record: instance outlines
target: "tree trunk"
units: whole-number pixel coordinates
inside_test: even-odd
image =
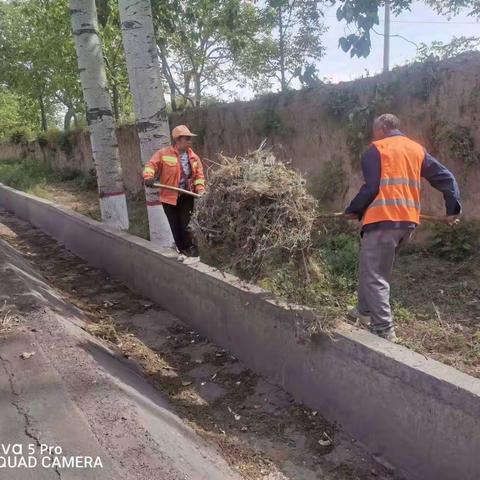
[[[64,118],[64,129],[65,131],[69,131],[71,126],[71,122],[74,117],[75,117],[75,113],[72,106],[69,106]]]
[[[41,125],[42,131],[46,132],[48,129],[48,124],[46,116],[45,104],[44,103],[43,97],[41,94],[38,99],[39,101],[40,110],[41,116]]]
[[[285,43],[283,27],[283,19],[282,10],[280,6],[278,9],[279,35],[279,45],[280,63],[281,85],[281,91],[283,92],[287,90],[287,86],[285,74]]]
[[[170,86],[171,96],[170,101],[172,112],[176,112],[177,110],[177,105],[175,95],[175,89],[172,90],[171,84]]]
[[[113,109],[115,121],[118,123],[119,119],[119,95],[117,86],[114,84],[112,84],[112,91]]]
[[[192,105],[190,106],[194,107],[194,102],[190,96],[190,89],[191,77],[191,73],[185,73],[184,76],[184,88],[185,104],[185,108],[188,101]]]
[[[170,135],[168,118],[161,79],[161,71],[157,53],[150,0],[119,0],[119,7],[122,35],[125,52],[130,87],[132,92],[137,129],[139,137],[142,163],[145,164],[157,150],[170,144]],[[158,189],[146,188],[146,195],[150,234],[150,240],[160,246],[170,248],[173,244],[173,237],[166,216],[160,203]]]
[[[125,192],[122,177],[122,172],[119,157],[115,126],[108,90],[102,48],[98,32],[98,23],[95,6],[95,0],[70,0],[70,14],[84,99],[87,106],[86,116],[90,131],[94,164],[96,169],[102,221],[118,229],[128,229],[129,225]]]
[[[168,61],[164,45],[158,45],[158,51],[160,55],[161,61],[162,72],[164,77],[169,85],[170,95],[171,101],[170,99],[171,107],[173,112],[177,111],[176,96],[176,88],[175,83],[173,79],[168,65]]]
[[[194,75],[194,79],[195,99],[195,107],[199,107],[201,103],[201,81],[200,76],[197,72]]]

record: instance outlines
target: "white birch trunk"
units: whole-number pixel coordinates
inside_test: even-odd
[[[96,168],[102,221],[118,229],[128,229],[129,225],[127,206],[118,149],[115,126],[107,85],[102,47],[98,32],[98,24],[95,4],[95,0],[70,0],[70,14],[84,99],[87,106],[87,121],[89,125],[94,163]]]
[[[157,54],[150,0],[119,0],[119,7],[123,42],[125,53],[130,87],[133,97],[137,129],[139,137],[142,163],[145,164],[157,150],[170,144],[170,136],[168,118],[161,80],[161,70]],[[173,237],[165,214],[159,201],[158,190],[146,188],[146,195],[150,234],[150,240],[160,246],[170,248],[173,244]]]

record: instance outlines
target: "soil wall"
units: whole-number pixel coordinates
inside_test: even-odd
[[[171,115],[171,126],[184,123],[199,135],[194,147],[203,158],[215,160],[219,152],[229,155],[238,155],[258,147],[264,138],[281,159],[292,161],[292,165],[306,174],[311,190],[329,207],[336,209],[343,207],[356,192],[362,182],[360,163],[360,154],[368,144],[371,122],[376,115],[387,112],[395,113],[401,118],[404,130],[409,136],[425,145],[427,149],[454,172],[461,187],[464,209],[466,216],[480,218],[480,107],[480,54],[466,54],[444,62],[428,62],[400,68],[386,74],[335,85],[325,85],[284,94],[271,94],[251,101],[216,105]],[[30,156],[60,169],[68,168],[88,172],[93,167],[90,143],[86,133],[71,134],[71,141],[62,146],[51,144],[40,146],[37,142],[23,145],[0,144],[0,159]],[[134,125],[118,129],[119,150],[127,189],[134,193],[142,189],[139,145]],[[423,212],[443,213],[442,195],[430,188],[423,188]]]

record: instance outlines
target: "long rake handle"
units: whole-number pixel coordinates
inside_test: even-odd
[[[183,189],[177,187],[161,184],[162,183],[155,182],[153,186],[156,188],[161,188],[176,191],[183,194],[189,195],[196,198],[199,198],[200,196],[199,194]]]

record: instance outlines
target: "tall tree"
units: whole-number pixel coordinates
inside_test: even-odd
[[[277,84],[281,91],[285,91],[291,86],[292,82],[296,77],[302,84],[310,85],[317,80],[317,62],[323,57],[325,50],[322,43],[322,36],[325,31],[322,8],[324,3],[317,0],[267,0],[261,11],[262,17],[263,30],[256,38],[254,42],[249,43],[241,62],[243,70],[253,81],[254,86],[258,89],[268,89]]]
[[[207,90],[222,92],[228,82],[238,81],[239,71],[236,65],[237,59],[257,34],[261,26],[261,17],[258,9],[242,0],[191,0],[187,2],[182,0],[152,0],[152,6],[157,37],[158,51],[161,59],[163,73],[168,84],[173,109],[177,109],[176,98],[180,99],[183,105],[199,106]]]
[[[26,133],[30,133],[35,130],[35,118],[32,114],[35,110],[28,102],[28,98],[20,97],[4,87],[0,87],[0,141],[7,139],[9,139],[11,134],[17,131],[23,131]]]
[[[118,5],[117,0],[97,0],[97,12],[101,29],[100,33],[104,49],[104,54],[109,91],[111,96],[114,115],[117,122],[122,121],[129,120],[133,111],[131,95],[129,89],[128,76],[124,51],[123,48]]]
[[[133,96],[134,107],[137,129],[140,141],[141,159],[144,165],[157,150],[168,145],[170,141],[170,135],[168,117],[164,97],[161,78],[161,72],[157,53],[150,0],[119,0],[120,19],[130,85]],[[150,240],[162,247],[171,247],[173,243],[173,237],[165,214],[159,200],[158,190],[146,188],[146,196],[150,235]]]
[[[323,23],[323,14],[321,10],[322,2],[315,0],[268,0],[268,6],[272,9],[275,20],[276,42],[269,61],[278,74],[282,91],[286,91],[293,78],[298,77],[306,70],[311,70],[316,61],[320,60],[325,50],[321,42],[321,38],[325,30]]]
[[[9,3],[0,3],[0,63],[10,67],[0,69],[0,82],[5,85],[20,98],[29,98],[37,104],[35,115],[38,119],[37,131],[44,127],[60,124],[59,119],[62,115],[65,130],[69,129],[73,121],[77,124],[85,112],[74,44],[72,36],[68,0],[23,0]],[[128,79],[122,45],[117,2],[113,0],[98,0],[100,34],[103,46],[109,90],[113,103],[115,118],[120,121],[128,119],[132,112],[131,98],[128,87]]]
[[[22,97],[28,97],[38,105],[39,129],[46,130],[53,117],[62,110],[66,111],[67,120],[83,109],[80,84],[76,70],[76,57],[70,30],[67,0],[27,0],[0,5],[0,61],[9,67],[0,69],[0,80],[12,91]]]
[[[128,229],[129,225],[126,198],[122,178],[114,120],[110,100],[107,89],[107,83],[101,44],[98,31],[98,25],[95,4],[95,0],[70,0],[70,9],[72,25],[84,98],[87,105],[87,120],[90,130],[93,155],[97,173],[101,212],[102,220],[117,229]]]

